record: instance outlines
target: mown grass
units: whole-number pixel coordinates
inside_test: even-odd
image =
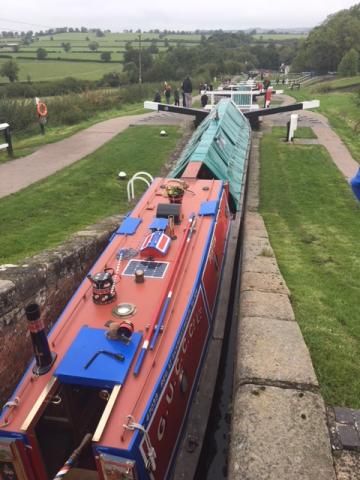
[[[323,90],[329,89],[329,91],[339,89],[351,87],[360,87],[360,76],[356,76],[352,77],[344,77],[334,78],[334,79],[322,82],[315,87],[313,88],[316,90],[325,91]]]
[[[299,127],[295,132],[295,138],[304,139],[316,139],[317,137],[312,128],[308,127]],[[287,137],[287,128],[285,127],[273,127],[272,132],[275,137],[278,138],[286,139]]]
[[[261,143],[261,202],[260,211],[264,218],[281,271],[291,292],[291,299],[296,316],[309,349],[325,400],[329,404],[360,408],[360,285],[359,280],[360,258],[358,251],[358,241],[360,229],[360,208],[346,182],[334,165],[324,147],[286,145],[274,134],[266,134]]]
[[[130,208],[127,202],[126,189],[126,182],[117,182],[117,175],[120,170],[126,171],[129,178],[137,171],[144,170],[154,175],[159,174],[161,168],[174,149],[181,135],[180,127],[166,126],[168,137],[159,137],[160,126],[135,126],[122,133],[92,154],[60,172],[21,191],[0,200],[0,222],[1,226],[0,247],[0,264],[16,262],[28,256],[60,243],[71,234],[101,219],[114,214],[127,212]],[[137,193],[142,191],[141,186],[136,186]]]

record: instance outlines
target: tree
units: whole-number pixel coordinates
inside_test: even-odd
[[[354,76],[357,74],[359,65],[359,55],[357,51],[353,48],[346,52],[345,54],[342,58],[339,64],[338,69],[338,73],[343,76]]]
[[[111,60],[111,52],[102,52],[100,56],[101,60],[105,62],[110,62]]]
[[[16,62],[16,61],[11,59],[11,60],[6,61],[1,65],[0,70],[0,76],[5,77],[7,77],[11,83],[17,80],[18,78],[19,67]]]
[[[63,42],[61,45],[61,46],[64,50],[65,52],[69,52],[71,49],[71,44],[68,42]]]
[[[42,60],[46,58],[47,56],[47,51],[43,48],[39,47],[41,48],[38,48],[36,53],[37,57],[38,60]]]
[[[156,40],[152,40],[151,44],[148,48],[148,52],[152,54],[156,54],[159,53],[159,50],[157,46],[157,42]]]
[[[88,48],[92,51],[96,51],[99,47],[99,46],[98,42],[94,41],[93,41],[88,44]]]
[[[96,37],[103,37],[106,35],[99,29],[97,29],[96,32]]]
[[[325,73],[329,71],[335,71],[343,57],[352,48],[359,50],[360,40],[360,3],[347,10],[342,10],[335,14],[329,16],[323,24],[314,28],[304,42],[300,44],[299,52],[294,61],[297,69],[308,70],[315,70],[320,73]]]

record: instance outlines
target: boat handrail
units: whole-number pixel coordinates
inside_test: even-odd
[[[147,187],[149,187],[151,183],[152,183],[154,179],[150,173],[143,171],[139,171],[132,176],[127,185],[127,190],[128,202],[135,199],[134,184],[135,180],[140,180],[146,183]]]

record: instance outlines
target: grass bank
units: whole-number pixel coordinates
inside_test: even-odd
[[[277,133],[265,135],[261,143],[261,202],[260,211],[264,218],[281,271],[291,291],[291,299],[295,314],[309,349],[325,400],[329,404],[360,408],[360,289],[359,280],[360,258],[358,252],[358,240],[360,228],[360,208],[347,184],[332,162],[325,149],[319,146],[300,146],[284,144]]]
[[[71,234],[101,219],[114,214],[127,212],[130,208],[127,202],[126,182],[117,182],[117,173],[121,170],[126,171],[129,177],[139,170],[144,170],[154,175],[159,174],[161,168],[172,152],[181,136],[181,128],[174,126],[166,126],[168,137],[159,137],[160,126],[136,126],[126,130],[92,154],[60,172],[17,193],[0,200],[0,222],[1,226],[0,247],[0,264],[16,262],[28,256],[58,244]]]

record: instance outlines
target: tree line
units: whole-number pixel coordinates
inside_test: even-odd
[[[290,64],[296,54],[298,40],[292,40],[284,44],[278,44],[274,41],[270,41],[266,44],[260,44],[253,40],[252,35],[241,32],[232,33],[217,31],[208,36],[202,35],[201,40],[198,46],[187,48],[179,43],[175,46],[168,46],[167,50],[153,55],[154,45],[140,51],[139,46],[134,47],[132,43],[127,43],[125,49],[123,67],[130,83],[138,80],[140,64],[142,77],[145,81],[156,81],[168,78],[180,79],[189,74],[196,76],[203,76],[205,81],[210,81],[214,76],[223,75],[231,75],[256,69],[265,69],[278,71],[281,63]]]
[[[349,9],[345,9],[327,17],[327,19],[320,25],[312,30],[306,39],[300,42],[297,54],[293,63],[293,69],[296,71],[306,71],[313,70],[321,74],[329,72],[338,72],[343,75],[355,75],[359,70],[360,38],[360,2]]]

